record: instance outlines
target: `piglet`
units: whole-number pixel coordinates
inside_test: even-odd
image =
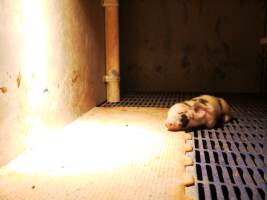
[[[231,108],[227,102],[224,99],[208,95],[202,95],[189,100],[175,104],[169,109],[167,119],[165,125],[169,131],[176,131],[181,130],[198,127],[203,125],[209,128],[214,128],[220,118],[226,123],[230,121],[232,117],[232,113]]]

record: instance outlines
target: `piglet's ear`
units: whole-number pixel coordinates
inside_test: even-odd
[[[205,109],[198,103],[195,103],[194,107],[193,105],[194,114],[195,118],[199,119],[204,117],[206,113]]]

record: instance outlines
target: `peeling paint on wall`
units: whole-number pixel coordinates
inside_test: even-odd
[[[16,79],[18,89],[20,87],[21,81],[21,74],[20,71]]]
[[[7,91],[7,87],[0,87],[0,90],[4,95]]]

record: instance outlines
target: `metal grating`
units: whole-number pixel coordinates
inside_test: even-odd
[[[267,199],[267,101],[263,97],[254,95],[221,95],[231,103],[236,119],[229,123],[214,129],[205,129],[192,131],[194,151],[193,158],[195,161],[194,168],[196,180],[195,189],[199,200],[205,199],[220,200],[224,199],[243,200],[263,200]],[[147,94],[133,94],[125,95],[120,103],[105,103],[100,106],[107,107],[123,106],[128,107],[169,107],[176,102],[191,98],[197,95],[182,93],[167,93]]]
[[[192,93],[193,94],[185,93],[135,93],[131,94],[127,94],[122,96],[121,101],[117,103],[113,103],[105,102],[99,106],[103,107],[154,107],[167,108],[179,101],[180,101],[191,98],[191,97],[196,96]]]
[[[193,137],[195,153],[195,166],[197,179],[196,183],[198,191],[199,199],[262,199],[266,199],[267,183],[266,184],[267,166],[267,160],[266,155],[267,145],[266,128],[263,128],[261,124],[256,126],[254,121],[243,120],[245,121],[234,120],[236,121],[221,128],[208,130],[198,130],[193,132],[194,137]]]
[[[210,199],[215,200],[220,199],[255,200],[253,199],[265,200],[267,197],[267,114],[267,103],[257,101],[248,103],[243,103],[240,101],[232,101],[232,106],[235,113],[236,119],[220,128],[212,129],[196,130],[192,132],[193,136],[194,152],[196,176],[196,185],[198,193],[198,199]]]

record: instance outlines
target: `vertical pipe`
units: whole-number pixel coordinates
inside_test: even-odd
[[[118,0],[104,0],[103,5],[105,8],[105,24],[106,56],[106,73],[105,80],[107,84],[107,101],[110,102],[119,102],[120,100],[120,85],[119,52],[119,13],[118,8],[119,4]]]

